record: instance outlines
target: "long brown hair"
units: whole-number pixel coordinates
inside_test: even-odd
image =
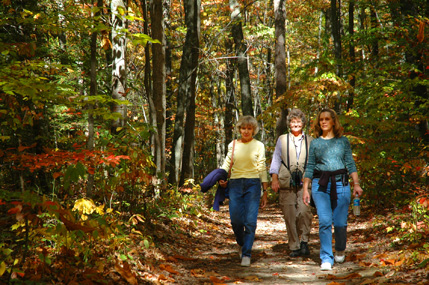
[[[334,133],[334,135],[337,139],[343,135],[343,129],[339,121],[338,117],[336,113],[333,109],[327,108],[323,108],[319,113],[315,121],[314,122],[313,129],[314,127],[314,133],[317,138],[321,136],[323,132],[320,126],[320,118],[321,114],[325,112],[329,113],[334,123],[333,129]]]

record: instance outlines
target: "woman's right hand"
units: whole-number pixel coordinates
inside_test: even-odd
[[[303,190],[303,203],[307,206],[309,206],[310,202],[310,196],[308,191],[305,187]]]
[[[228,181],[226,180],[219,180],[219,184],[222,188],[226,188],[228,183]]]
[[[311,205],[310,204],[310,195],[308,189],[309,184],[311,181],[312,180],[308,178],[304,178],[303,189],[303,203],[307,206]]]

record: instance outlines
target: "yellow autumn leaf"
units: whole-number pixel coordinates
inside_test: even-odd
[[[0,276],[2,276],[6,270],[6,265],[4,261],[2,263],[1,261],[0,268]]]

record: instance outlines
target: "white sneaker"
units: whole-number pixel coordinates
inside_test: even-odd
[[[247,256],[243,256],[241,263],[241,266],[248,267],[249,267],[251,262],[251,258]]]
[[[239,245],[239,251],[238,249],[240,260],[242,257],[242,246]]]
[[[323,262],[321,265],[321,270],[324,271],[328,271],[332,270],[332,266],[331,263],[327,262]]]
[[[345,260],[345,252],[343,251],[338,251],[336,252],[335,253],[335,254],[334,258],[335,262],[339,263],[343,263]]]

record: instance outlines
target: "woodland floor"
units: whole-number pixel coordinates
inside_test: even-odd
[[[214,212],[201,216],[198,222],[187,229],[186,225],[174,235],[167,231],[157,233],[157,239],[164,241],[160,247],[162,258],[150,265],[151,273],[140,274],[139,283],[144,280],[151,284],[298,284],[429,284],[429,275],[427,267],[421,269],[409,264],[404,248],[392,247],[392,237],[384,232],[374,229],[371,215],[364,213],[357,218],[351,214],[349,218],[348,235],[348,246],[346,252],[346,261],[341,264],[335,264],[332,271],[320,271],[318,228],[317,215],[314,216],[310,242],[311,255],[307,257],[290,258],[285,225],[280,211],[276,203],[271,203],[259,213],[255,242],[252,251],[252,262],[250,267],[241,267],[234,236],[230,225],[228,213],[228,206],[223,206],[219,212]]]

